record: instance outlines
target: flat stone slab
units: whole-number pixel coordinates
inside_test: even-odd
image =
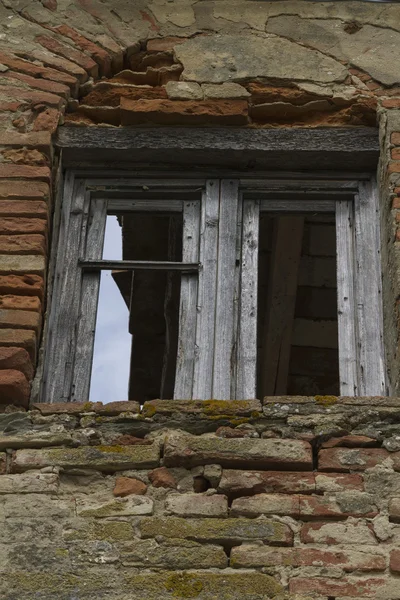
[[[311,445],[302,440],[276,439],[223,438],[200,436],[198,437],[179,433],[170,433],[166,439],[164,449],[164,464],[169,467],[175,467],[179,466],[189,468],[200,465],[219,464],[224,468],[265,469],[294,470],[308,471],[313,469]]]
[[[225,35],[200,36],[190,39],[184,43],[175,46],[175,54],[179,62],[183,64],[184,70],[182,75],[183,79],[198,82],[219,83],[252,79],[259,77],[301,81],[305,80],[323,83],[338,82],[344,81],[348,73],[346,68],[339,62],[315,50],[304,47],[288,40],[276,37],[265,37],[253,35]]]
[[[18,494],[39,493],[54,494],[58,492],[59,479],[58,475],[54,473],[38,473],[26,472],[28,473],[14,474],[5,474],[0,477],[0,494]]]
[[[106,472],[133,469],[151,469],[158,466],[160,453],[158,444],[147,446],[99,446],[72,448],[55,448],[39,450],[27,449],[17,450],[12,465],[13,472],[18,472],[50,466],[57,466],[66,469],[91,469]]]
[[[142,412],[145,417],[151,417],[158,414],[163,415],[170,415],[175,413],[194,414],[201,415],[205,417],[222,416],[230,416],[234,417],[251,416],[252,414],[261,412],[261,403],[257,400],[153,400],[145,402]]]
[[[126,498],[119,498],[107,499],[103,501],[94,499],[90,497],[81,497],[77,498],[76,512],[78,516],[87,517],[103,518],[108,517],[119,517],[145,515],[151,515],[153,512],[153,507],[154,503],[152,499],[143,496],[132,495]]]

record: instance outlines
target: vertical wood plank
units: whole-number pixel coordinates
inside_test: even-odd
[[[238,367],[239,369],[238,358],[239,322],[240,314],[240,303],[241,271],[242,243],[243,202],[243,194],[239,191],[237,214],[236,237],[235,273],[234,274],[235,283],[233,305],[233,337],[234,343],[232,355],[232,368],[231,385],[230,398],[237,399]]]
[[[225,400],[230,399],[231,383],[233,372],[235,339],[233,335],[234,329],[234,309],[236,245],[238,202],[238,180],[221,180],[219,222],[217,286],[215,330],[214,345],[213,385],[212,398]]]
[[[256,397],[257,336],[258,267],[259,235],[259,202],[255,200],[244,200],[243,205],[243,218],[241,264],[241,276],[239,322],[237,362],[238,360],[236,399],[251,399]]]
[[[217,265],[218,247],[219,203],[219,180],[207,180],[205,191],[202,198],[200,236],[200,259],[201,267],[199,273],[199,283],[197,313],[195,360],[194,370],[193,399],[212,399],[214,336],[216,301]]]
[[[359,193],[355,197],[354,205],[355,217],[355,246],[356,268],[356,303],[358,320],[359,370],[359,395],[387,395],[386,382],[383,337],[382,290],[380,255],[380,227],[378,196],[375,181],[362,181],[359,185]]]
[[[89,398],[95,333],[101,273],[86,271],[77,275],[81,278],[81,290],[79,316],[77,327],[77,342],[72,379],[71,402],[87,401]],[[89,223],[83,251],[84,259],[101,259],[104,240],[107,212],[107,200],[97,199],[91,201]],[[83,236],[87,232],[83,231]]]
[[[358,353],[356,338],[356,313],[354,297],[354,232],[353,207],[351,202],[345,201],[336,201],[336,243],[337,265],[337,302],[338,324],[340,395],[351,396],[358,395],[357,357]]]
[[[181,279],[181,285],[179,319],[179,330],[174,398],[179,399],[193,399],[193,383],[195,356],[197,312],[198,274],[182,274]],[[197,262],[199,257],[200,219],[201,201],[190,201],[183,204],[183,229],[182,262]]]
[[[298,216],[276,218],[273,244],[267,301],[267,311],[264,330],[262,370],[262,395],[286,395],[287,387],[293,324],[297,289],[298,272],[300,263],[304,221],[304,217]]]

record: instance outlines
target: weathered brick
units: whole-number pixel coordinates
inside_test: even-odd
[[[325,523],[306,523],[302,528],[300,538],[303,543],[326,544],[332,545],[337,544],[350,545],[348,544],[361,545],[369,544],[376,545],[377,541],[373,533],[372,526],[360,520],[355,522],[351,521],[347,522]]]
[[[400,108],[400,98],[389,98],[387,99],[383,99],[382,102],[382,106],[386,108]]]
[[[28,181],[0,180],[0,199],[16,198],[14,199],[48,200],[50,195],[49,185],[45,183],[33,181]]]
[[[396,145],[400,145],[400,132],[395,132],[391,134],[391,143]]]
[[[61,96],[47,92],[23,88],[15,86],[16,87],[7,86],[7,99],[9,102],[14,101],[14,108],[11,104],[7,109],[3,106],[2,110],[17,110],[21,106],[33,108],[39,107],[39,105],[47,105],[59,108],[65,105],[65,99]],[[0,99],[4,99],[3,95]]]
[[[247,125],[248,117],[248,111],[247,102],[239,100],[176,101],[170,100],[131,100],[127,98],[121,98],[121,119],[122,125],[132,125],[150,123],[169,125]]]
[[[112,517],[140,516],[153,514],[154,503],[151,498],[140,495],[134,495],[124,498],[114,498],[103,501],[82,495],[76,498],[76,511],[78,516],[99,518]]]
[[[355,550],[333,550],[302,548],[272,548],[265,546],[244,544],[232,549],[231,554],[230,566],[234,568],[259,568],[272,566],[311,567],[341,567],[345,572],[360,571],[384,571],[386,567],[386,560],[384,556],[367,552],[359,552]]]
[[[111,57],[105,50],[89,40],[67,25],[63,24],[54,28],[54,31],[74,41],[75,45],[91,56],[95,62],[100,66],[100,75],[106,76],[110,76],[111,72]]]
[[[167,497],[165,506],[167,513],[182,517],[224,517],[228,516],[228,505],[227,498],[221,495],[193,494],[171,494]]]
[[[388,173],[400,173],[400,161],[390,161],[388,167]]]
[[[25,376],[21,371],[13,370],[0,370],[0,402],[4,404],[18,404],[23,406],[27,406],[29,401],[30,386]],[[4,343],[1,340],[1,333],[0,336],[0,343]]]
[[[395,549],[391,551],[390,556],[390,571],[397,574],[400,574],[400,550]]]
[[[5,473],[6,469],[6,454],[4,453],[0,453],[0,475]]]
[[[21,235],[0,235],[0,254],[30,254],[37,255],[35,254],[45,255],[47,246],[45,236],[38,234],[23,234]]]
[[[391,158],[395,160],[400,160],[400,148],[395,148],[391,150]]]
[[[35,149],[20,148],[18,149],[12,148],[8,148],[0,153],[2,155],[5,162],[11,162],[15,164],[34,165],[47,165],[49,161],[47,157],[41,152]]]
[[[43,201],[21,200],[0,200],[0,218],[9,216],[28,217],[34,217],[46,219],[48,218],[48,208],[47,203]]]
[[[33,127],[33,131],[47,131],[51,133],[55,132],[58,126],[59,121],[61,114],[59,110],[55,108],[47,108],[47,109],[39,113],[35,119]]]
[[[3,74],[1,76],[12,81],[21,81],[28,85],[32,88],[58,95],[66,99],[70,98],[70,87],[64,84],[49,80],[45,79],[41,79],[30,76],[23,73],[12,72],[8,72]]]
[[[51,147],[51,136],[49,133],[45,132],[36,133],[36,132],[23,133],[9,132],[4,131],[0,133],[0,146],[9,146],[15,148],[21,147],[34,148],[49,154]],[[15,186],[14,182],[12,185]]]
[[[232,516],[237,516],[256,517],[262,515],[285,515],[293,517],[300,517],[300,499],[298,495],[270,494],[258,494],[251,497],[244,497],[235,499],[232,504],[230,514]]]
[[[69,74],[77,79],[82,84],[88,80],[88,73],[84,69],[74,62],[71,61],[58,55],[53,54],[44,50],[43,51],[37,47],[30,52],[30,58],[40,61],[43,65],[48,66]]]
[[[28,234],[45,234],[47,231],[47,223],[45,219],[17,217],[3,217],[0,221],[0,234],[4,235],[11,234],[27,233]]]
[[[21,347],[27,350],[30,356],[32,363],[35,364],[36,356],[36,335],[33,330],[0,328],[0,346]]]
[[[161,487],[175,489],[177,488],[177,482],[175,478],[171,472],[165,467],[160,467],[155,469],[148,474],[150,481],[154,487]]]
[[[45,268],[45,260],[43,256],[33,255],[0,255],[0,273],[5,274],[9,273],[10,274],[34,274],[43,275]]]
[[[204,518],[200,519],[191,519],[175,517],[155,517],[151,518],[144,518],[140,523],[140,530],[143,538],[150,538],[161,535],[167,538],[185,538],[194,540],[221,543],[241,542],[248,540],[261,540],[267,542],[271,545],[285,546],[292,545],[293,533],[287,525],[270,519],[247,519],[243,518],[229,519]]]
[[[164,450],[164,465],[169,466],[179,466],[192,467],[197,465],[218,464],[226,468],[232,467],[243,468],[285,469],[290,470],[296,469],[301,470],[312,469],[312,455],[310,443],[297,440],[275,439],[235,439],[207,438],[199,437],[177,433],[171,433],[166,439]]]
[[[283,493],[290,494],[310,492],[315,492],[315,477],[314,473],[308,472],[300,473],[302,472],[256,471],[244,471],[224,469],[222,475],[219,485],[218,490],[232,497],[263,493]]]
[[[364,490],[364,482],[362,476],[358,474],[336,473],[315,473],[315,488],[316,492],[336,492],[345,490],[362,491]]]
[[[167,52],[172,53],[174,48],[177,44],[184,43],[188,39],[185,37],[164,37],[160,38],[149,39],[147,42],[146,49],[148,53]]]
[[[51,473],[47,474],[36,472],[38,473],[7,474],[0,478],[0,494],[21,494],[36,493],[55,494],[58,492],[59,480],[58,474]]]
[[[34,371],[30,357],[26,349],[15,347],[0,347],[0,370],[14,370],[22,372],[28,380],[32,379]]]
[[[65,44],[54,38],[46,35],[41,35],[36,37],[36,40],[46,49],[75,63],[84,69],[91,77],[96,78],[98,77],[98,66],[96,62],[86,54],[75,49],[69,45]]]
[[[0,166],[0,178],[34,179],[49,182],[51,174],[49,167],[40,166],[36,166],[14,165],[2,163]]]
[[[380,578],[371,578],[367,579],[355,578],[348,578],[336,579],[309,577],[304,578],[298,577],[290,580],[289,585],[289,592],[295,594],[314,593],[318,593],[324,596],[349,597],[363,598],[372,597],[376,598],[379,591],[385,584],[386,579]]]
[[[24,275],[20,276],[14,275],[6,275],[4,276],[0,275],[0,295],[9,294],[27,295],[36,296],[43,300],[44,283],[43,278],[37,275]]]
[[[75,88],[77,81],[75,77],[59,71],[58,70],[40,66],[26,60],[21,59],[11,53],[8,54],[0,50],[0,63],[4,64],[14,71],[18,71],[34,77],[40,77],[62,83],[71,87]]]
[[[167,540],[161,544],[157,543],[156,540],[140,540],[129,544],[125,543],[123,549],[121,549],[121,561],[123,566],[151,568],[184,569],[224,568],[228,566],[228,559],[222,547],[209,544],[202,544],[187,540]]]
[[[119,477],[116,479],[115,486],[113,491],[113,495],[117,497],[125,497],[133,494],[136,495],[142,495],[146,493],[147,489],[147,485],[141,481],[135,478],[125,477]]]
[[[41,322],[41,316],[39,313],[31,311],[8,309],[4,309],[0,308],[0,328],[30,329],[31,329],[38,333]]]
[[[318,469],[321,471],[363,471],[368,468],[370,468],[382,463],[390,457],[395,463],[395,470],[400,469],[400,453],[389,453],[387,450],[379,448],[362,448],[356,449],[336,448],[321,450],[319,453],[319,458]]]
[[[355,435],[349,435],[345,436],[339,437],[334,437],[322,443],[321,448],[328,448],[343,447],[352,448],[371,447],[375,447],[380,443],[376,441],[378,440],[365,436]]]
[[[143,469],[155,467],[159,464],[159,446],[154,444],[150,446],[100,446],[38,450],[17,450],[13,464],[13,472],[19,472],[51,466],[58,466],[67,469],[83,468],[109,472],[132,469]]]

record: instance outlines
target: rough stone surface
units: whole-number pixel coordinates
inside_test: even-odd
[[[228,503],[226,497],[221,495],[193,494],[178,494],[176,495],[170,494],[166,501],[166,512],[181,517],[224,517],[228,516]]]

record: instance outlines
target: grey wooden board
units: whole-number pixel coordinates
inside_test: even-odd
[[[132,212],[146,212],[169,213],[173,212],[177,213],[181,213],[183,209],[183,200],[170,200],[166,201],[152,200],[124,200],[126,199],[117,200],[113,199],[108,201],[108,214]]]
[[[99,163],[120,167],[124,164],[156,164],[159,169],[165,164],[221,166],[254,170],[268,167],[281,170],[306,169],[326,169],[331,171],[340,168],[346,171],[375,168],[379,157],[378,129],[372,128],[355,128],[303,129],[297,128],[277,129],[249,129],[232,127],[220,128],[117,128],[92,127],[85,129],[62,127],[58,130],[56,144],[64,149],[64,159],[66,166]]]
[[[238,197],[237,212],[236,235],[236,248],[234,278],[233,318],[233,337],[234,343],[231,364],[231,370],[232,374],[231,381],[231,389],[230,398],[236,399],[237,395],[238,367],[238,345],[240,310],[240,289],[242,245],[242,231],[243,209],[243,195],[239,190]]]
[[[169,261],[151,261],[129,260],[101,260],[79,259],[79,266],[84,270],[149,270],[172,271],[195,272],[199,270],[199,263],[188,263]]]
[[[335,201],[311,201],[303,200],[305,201],[293,200],[260,200],[260,211],[265,212],[284,212],[301,213],[310,212],[315,213],[324,212],[333,213],[335,210]]]
[[[267,301],[263,341],[262,382],[262,395],[283,395],[287,393],[290,353],[293,331],[293,326],[298,280],[303,234],[304,218],[299,216],[284,216],[276,219],[274,227]]]
[[[255,200],[243,200],[243,207],[240,270],[240,291],[239,328],[238,335],[236,399],[248,399],[256,397],[257,336],[258,296],[258,260],[259,238],[259,203]]]
[[[174,398],[181,399],[192,399],[193,391],[193,382],[195,357],[197,310],[198,280],[197,274],[182,274],[181,279],[180,307],[179,312],[179,330]],[[183,217],[182,261],[195,262],[199,260],[200,214],[201,207],[199,202],[184,202]]]
[[[220,197],[218,243],[218,259],[215,330],[214,335],[214,357],[212,398],[219,400],[228,400],[231,396],[232,365],[234,356],[235,339],[233,335],[234,331],[234,306],[235,284],[236,244],[238,203],[238,180],[222,180],[220,184]]]
[[[212,399],[214,352],[214,336],[215,320],[217,273],[218,241],[219,215],[219,180],[208,180],[202,202],[201,211],[200,240],[200,261],[203,267],[199,272],[199,286],[197,312],[196,341],[193,390],[193,399]]]
[[[96,324],[100,282],[100,272],[84,272],[82,277],[81,292],[80,314],[77,337],[79,341],[76,346],[75,361],[73,373],[73,383],[71,391],[71,401],[87,401],[89,397],[91,373]],[[84,254],[86,259],[98,259],[102,256],[107,214],[107,200],[92,200],[90,208],[90,225],[88,229]]]
[[[342,396],[351,396],[358,395],[357,357],[356,318],[356,313],[354,289],[354,226],[353,207],[351,203],[344,201],[338,201],[336,208],[336,236],[337,258],[337,304],[338,324],[339,362],[340,392]]]
[[[355,247],[356,267],[355,271],[356,287],[356,302],[358,321],[359,364],[359,395],[387,395],[383,339],[382,292],[381,267],[380,262],[379,208],[375,181],[370,182],[360,182],[360,190],[355,199]]]

